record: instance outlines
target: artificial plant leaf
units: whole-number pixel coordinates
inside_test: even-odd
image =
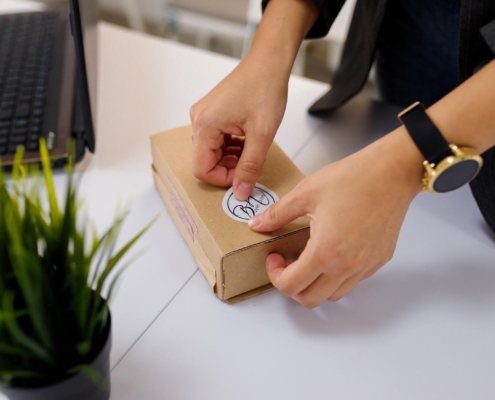
[[[147,225],[133,238],[125,245],[121,249],[117,254],[110,259],[106,267],[103,272],[98,279],[98,285],[96,291],[100,295],[103,286],[108,276],[112,271],[115,266],[120,260],[130,249],[150,228],[158,219],[160,215],[158,215]]]
[[[125,219],[126,215],[124,215],[119,217],[114,221],[113,225],[104,236],[105,239],[101,241],[101,246],[100,255],[97,263],[94,269],[93,274],[91,281],[91,286],[93,289],[101,273],[100,269],[102,268],[104,258],[110,259],[119,233],[122,227],[122,225]]]
[[[74,194],[72,190],[71,183],[69,182],[67,191],[65,208],[60,223],[61,223],[58,238],[56,245],[56,250],[52,252],[51,257],[52,261],[56,267],[56,273],[59,281],[66,282],[71,273],[68,260],[69,252],[69,243],[71,243],[73,232],[75,229],[75,219]]]
[[[106,300],[101,310],[98,314],[97,317],[99,321],[99,324],[97,325],[98,329],[95,333],[95,337],[94,340],[96,341],[105,331],[109,318],[110,313],[109,310],[108,303]]]
[[[11,290],[4,293],[2,300],[3,310],[3,316],[6,324],[5,324],[13,340],[28,350],[32,352],[35,356],[49,364],[53,364],[51,357],[45,349],[33,339],[26,335],[21,329],[17,323],[14,307],[14,294]]]
[[[59,208],[52,176],[51,162],[48,150],[45,139],[41,137],[40,142],[40,154],[42,162],[44,179],[49,203],[51,221],[54,227],[57,228],[60,226],[61,220],[61,213]]]
[[[33,354],[26,350],[5,342],[0,342],[0,354],[2,354],[16,356],[27,358],[29,358],[33,357]]]
[[[29,199],[26,197],[24,200],[24,209],[25,207],[22,229],[22,233],[24,245],[25,249],[32,254],[38,254],[38,238],[35,223],[35,218],[32,212],[36,212],[29,203]]]
[[[39,204],[30,201],[29,204],[34,209],[33,213],[35,220],[36,226],[39,231],[40,238],[43,238],[47,245],[47,247],[53,247],[57,237],[56,233],[47,221],[45,220],[42,208]]]
[[[35,331],[38,337],[47,348],[52,349],[53,343],[47,326],[45,306],[45,302],[42,294],[44,289],[39,285],[43,283],[41,275],[42,267],[36,253],[32,253],[27,249],[23,247],[20,230],[11,214],[6,216],[6,225],[11,238],[11,244],[9,250],[9,254],[14,272],[27,305]]]
[[[84,357],[90,352],[92,343],[91,342],[90,340],[86,340],[76,344],[76,348],[78,352],[82,359]]]
[[[24,154],[24,146],[18,146],[15,153],[12,172],[12,178],[16,183],[19,181],[20,177],[20,170],[22,165],[22,161]]]
[[[104,296],[110,304],[113,297],[113,293],[117,282],[120,280],[120,276],[126,271],[128,267],[137,261],[145,252],[146,251],[140,251],[139,253],[134,256],[120,268],[114,276],[109,278],[110,280],[108,286],[108,290],[105,296]]]
[[[7,182],[0,165],[0,383],[17,378],[45,378],[54,373],[69,374],[68,367],[84,361],[84,357],[90,354],[95,343],[101,343],[102,332],[108,325],[109,312],[107,301],[92,289],[108,287],[108,297],[112,295],[116,282],[135,257],[114,274],[112,272],[124,255],[151,225],[153,221],[115,255],[113,250],[126,215],[121,215],[103,237],[96,235],[86,250],[86,225],[81,228],[77,225],[80,206],[76,196],[78,174],[73,174],[73,159],[69,156],[68,172],[69,182],[63,209],[59,207],[52,175],[51,162],[45,141],[41,139],[40,144],[46,195],[48,202],[48,213],[44,209],[45,202],[40,197],[40,171],[36,166],[28,167],[21,164],[22,148],[17,152],[15,172],[12,181]],[[82,365],[71,371],[83,373],[97,381],[90,366]],[[28,180],[30,174],[35,180]]]
[[[108,318],[109,311],[108,304],[107,300],[102,298],[101,296],[96,297],[96,292],[93,292],[93,303],[92,314],[88,322],[88,326],[85,334],[85,338],[93,343],[98,341],[98,335],[102,332],[106,325]]]

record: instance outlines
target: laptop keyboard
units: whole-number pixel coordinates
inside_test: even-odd
[[[39,139],[42,134],[43,117],[45,108],[51,56],[56,32],[57,13],[40,13],[18,14],[0,16],[0,155],[11,154],[15,153],[19,145],[24,145],[28,152],[39,151]]]

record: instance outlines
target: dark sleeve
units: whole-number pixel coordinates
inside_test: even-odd
[[[494,54],[495,56],[495,20],[494,20],[481,28],[480,30],[481,34],[483,37],[488,46]]]
[[[326,36],[346,0],[312,0],[316,3],[320,10],[320,14],[317,20],[313,26],[310,30],[306,37],[307,39],[316,38],[320,38]],[[269,1],[270,0],[262,0],[262,9],[264,13],[265,8]]]

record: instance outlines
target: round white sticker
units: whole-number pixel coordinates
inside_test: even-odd
[[[255,187],[250,197],[244,201],[240,201],[235,198],[232,187],[230,188],[224,196],[222,204],[224,212],[231,218],[237,221],[246,223],[254,216],[262,213],[271,205],[279,200],[278,196],[272,191],[263,185],[256,183]]]

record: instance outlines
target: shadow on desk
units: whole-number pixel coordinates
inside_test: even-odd
[[[451,314],[453,309],[465,314],[467,308],[474,313],[487,307],[492,308],[495,301],[495,267],[475,267],[472,260],[451,266],[451,272],[448,276],[442,271],[434,271],[432,266],[431,273],[379,272],[373,277],[360,283],[354,291],[337,303],[326,302],[311,313],[290,299],[285,300],[286,312],[293,320],[294,325],[306,334],[327,336],[356,335],[367,334],[374,331],[379,331],[404,319],[411,319],[411,314],[424,312],[431,307],[440,307]],[[392,265],[384,268],[394,268]]]
[[[325,166],[348,156],[362,149],[397,128],[399,124],[397,117],[400,108],[392,105],[374,100],[365,95],[359,95],[343,107],[320,119],[322,123],[316,132],[301,148],[294,157],[294,161],[307,176],[312,174]]]
[[[365,136],[378,138],[392,131],[400,126],[397,116],[402,109],[401,107],[371,98],[369,95],[363,94],[357,96],[340,108],[336,110],[327,116],[321,118],[325,125],[332,127],[341,129],[352,137],[353,132],[363,132]],[[355,142],[359,137],[349,138]]]

